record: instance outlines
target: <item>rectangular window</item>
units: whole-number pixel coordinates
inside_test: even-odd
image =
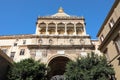
[[[23,40],[23,44],[26,44],[26,40]]]
[[[118,37],[115,42],[116,44],[116,46],[119,53],[120,51],[120,37]]]
[[[16,52],[11,52],[10,58],[12,58],[13,60],[15,53]]]
[[[113,19],[114,18],[112,18],[109,23],[110,28],[112,28],[113,27],[115,23]]]
[[[17,46],[17,43],[14,43],[14,46]]]
[[[25,49],[21,49],[20,51],[20,55],[24,55],[25,51]]]
[[[100,38],[101,42],[104,40],[104,36],[102,34]]]

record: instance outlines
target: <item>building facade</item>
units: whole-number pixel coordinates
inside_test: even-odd
[[[108,63],[111,63],[113,66],[115,70],[115,74],[116,72],[115,77],[118,79],[116,80],[120,80],[120,75],[119,77],[120,73],[120,0],[115,0],[115,1],[112,7],[105,20],[99,31],[97,35],[99,39],[100,44],[99,49],[103,54],[105,54],[108,60]]]
[[[49,16],[40,16],[37,18],[36,27],[36,32],[35,34],[23,35],[16,35],[4,36],[0,36],[0,48],[10,57],[16,62],[20,61],[20,60],[28,58],[32,58],[36,60],[38,60],[46,64],[48,65],[46,66],[50,66],[51,70],[48,77],[51,78],[59,75],[60,76],[61,74],[62,76],[65,71],[65,66],[67,62],[71,60],[75,60],[77,58],[83,57],[87,55],[89,53],[94,52],[98,54],[100,54],[100,52],[98,50],[99,42],[96,40],[91,40],[90,36],[87,34],[86,33],[86,28],[85,21],[84,17],[71,16],[65,13],[63,9],[61,8],[60,7],[58,11],[56,14]]]

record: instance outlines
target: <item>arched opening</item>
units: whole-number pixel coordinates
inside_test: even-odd
[[[74,33],[74,24],[70,23],[68,23],[67,26],[67,32],[70,36],[71,35]]]
[[[76,25],[76,29],[77,35],[80,35],[84,32],[83,25],[82,23],[77,23]]]
[[[58,34],[64,34],[65,30],[65,24],[63,23],[58,23],[57,28],[58,26],[57,30]]]
[[[43,22],[39,24],[39,30],[40,34],[45,34],[46,32],[46,24]]]
[[[48,26],[48,30],[49,34],[55,34],[55,28],[56,30],[55,25],[55,23],[49,23]]]
[[[50,69],[50,71],[48,73],[48,79],[51,80],[49,79],[53,80],[50,78],[53,78],[55,76],[59,76],[63,75],[65,71],[66,65],[68,62],[69,60],[70,62],[70,59],[66,57],[62,56],[58,56],[58,57],[53,58],[49,63],[48,65]]]

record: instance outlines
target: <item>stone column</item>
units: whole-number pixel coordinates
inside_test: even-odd
[[[83,23],[83,35],[86,35],[85,23]]]
[[[46,23],[46,35],[48,35],[48,23]]]
[[[65,22],[65,31],[64,35],[67,35],[67,24]]]
[[[57,24],[56,22],[55,27],[55,35],[58,35]]]
[[[74,35],[76,35],[76,24],[74,22]]]
[[[39,29],[39,25],[40,24],[36,23],[36,27],[37,25],[36,30],[36,34],[39,35],[40,33],[39,31],[40,27]]]

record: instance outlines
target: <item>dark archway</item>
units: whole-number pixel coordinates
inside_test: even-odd
[[[67,64],[69,60],[70,62],[70,59],[66,57],[62,56],[58,56],[58,57],[53,58],[49,63],[48,65],[50,69],[50,71],[48,73],[48,78],[49,80],[54,76],[59,75],[63,75],[65,71],[66,64]]]

